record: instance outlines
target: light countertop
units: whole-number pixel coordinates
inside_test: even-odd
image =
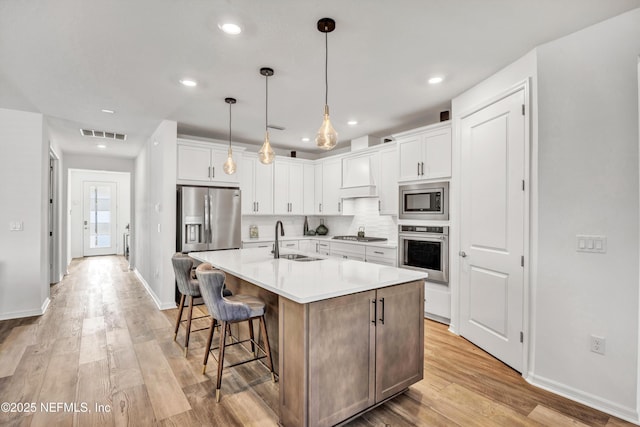
[[[347,259],[326,257],[313,253],[304,254],[322,260],[302,262],[284,259],[274,259],[269,248],[251,248],[247,249],[195,252],[188,254],[193,258],[203,262],[208,262],[219,269],[298,303],[303,304],[413,281],[426,279],[427,273]],[[282,250],[280,254],[295,253],[303,253],[299,251]]]
[[[310,240],[325,241],[345,243],[368,246],[384,247],[389,248],[397,248],[397,241],[391,241],[389,240],[385,241],[365,242],[359,241],[343,240],[333,239],[333,235],[320,236],[322,235],[306,236],[301,235],[299,236],[279,236],[279,241],[304,240]],[[273,242],[275,238],[273,237],[262,237],[258,238],[243,238],[242,243],[254,243]]]

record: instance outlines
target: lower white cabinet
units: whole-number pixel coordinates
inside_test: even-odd
[[[280,248],[296,250],[300,249],[299,248],[299,244],[298,240],[285,240],[283,241],[279,241],[279,244]]]
[[[365,261],[365,247],[361,245],[338,242],[331,242],[330,247],[330,255],[336,257],[347,259],[362,261]]]
[[[273,241],[263,241],[259,242],[242,242],[242,247],[243,249],[248,248],[272,248],[274,243]]]
[[[316,248],[315,241],[314,241],[310,239],[305,239],[303,240],[299,240],[298,243],[298,248],[300,251],[307,252],[317,252]]]
[[[389,247],[382,247],[366,246],[365,257],[366,261],[378,264],[386,265],[395,267],[397,264],[397,249]]]
[[[330,242],[316,241],[316,252],[323,255],[329,256],[330,254]]]
[[[451,299],[450,290],[447,285],[425,281],[425,301],[424,308],[426,317],[448,324],[451,317]]]

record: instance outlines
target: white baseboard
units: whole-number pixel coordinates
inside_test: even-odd
[[[636,424],[640,422],[639,412],[634,408],[626,407],[591,394],[571,387],[553,380],[552,380],[532,374],[524,378],[526,381],[535,386],[569,399],[583,404],[601,411],[627,421]]]
[[[176,304],[175,301],[167,302],[162,302],[151,288],[144,278],[136,268],[134,268],[133,271],[136,276],[140,281],[156,305],[159,310],[163,310],[176,308]]]
[[[0,314],[0,320],[6,320],[22,318],[43,315],[46,311],[50,303],[50,298],[47,297],[39,309],[27,310],[4,313]]]

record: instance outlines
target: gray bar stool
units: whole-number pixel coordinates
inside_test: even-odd
[[[176,280],[181,296],[178,314],[175,325],[174,336],[174,341],[176,341],[179,328],[181,323],[186,322],[184,346],[184,356],[187,357],[192,320],[200,319],[209,316],[192,317],[193,313],[193,299],[201,296],[199,282],[192,274],[193,264],[193,259],[185,254],[177,253],[172,256],[172,263]],[[188,311],[186,320],[182,320],[183,310],[188,296]],[[232,295],[230,291],[224,289],[225,295],[228,296]],[[193,330],[196,332],[207,328]]]
[[[250,341],[254,358],[230,365],[230,367],[261,359],[266,357],[273,382],[275,378],[265,321],[265,303],[259,298],[247,295],[237,295],[225,297],[222,292],[225,280],[224,272],[214,269],[209,263],[203,263],[197,267],[196,274],[200,283],[200,290],[204,301],[212,317],[203,365],[203,374],[205,374],[209,353],[211,349],[211,343],[217,320],[221,323],[220,334],[216,391],[216,401],[219,402],[225,347]],[[229,325],[237,322],[248,321],[250,338],[247,340],[237,341],[227,344],[227,336],[229,332]],[[260,322],[261,332],[264,338],[264,349],[254,339],[252,320],[257,318]],[[258,348],[265,356],[259,356]]]

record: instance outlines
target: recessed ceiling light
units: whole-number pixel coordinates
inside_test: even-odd
[[[106,109],[105,109],[100,110],[104,113],[110,114],[114,114],[115,112],[114,110]]]
[[[191,79],[181,79],[180,82],[182,84],[185,86],[189,87],[193,87],[197,86],[197,82]]]
[[[349,125],[354,126],[352,125],[357,125],[358,123],[358,121],[356,120],[350,120],[346,123]]]
[[[441,77],[433,77],[428,80],[429,85],[430,84],[437,84],[442,82],[443,80],[443,78]]]
[[[232,35],[236,35],[241,33],[242,31],[241,27],[239,25],[232,23],[226,23],[222,24],[217,25],[221,30],[227,34]]]
[[[107,146],[104,144],[99,144],[95,146],[98,148],[101,149],[106,149]]]
[[[311,139],[307,137],[303,137],[301,140],[303,141],[301,142],[309,142],[310,140]]]

